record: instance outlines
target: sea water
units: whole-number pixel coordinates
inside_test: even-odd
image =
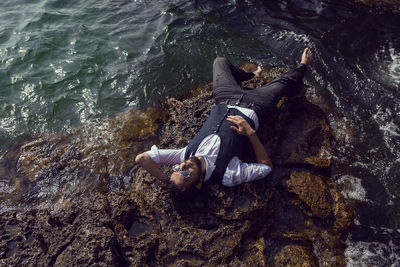
[[[334,112],[328,113],[331,127],[335,130],[338,140],[336,151],[334,178],[356,210],[355,226],[347,238],[345,253],[349,266],[399,266],[400,234],[400,128],[399,110],[400,96],[400,14],[390,7],[367,7],[357,1],[186,1],[132,0],[128,1],[86,0],[63,1],[59,0],[3,0],[0,5],[0,151],[3,155],[15,142],[43,132],[66,130],[97,119],[115,115],[129,108],[139,108],[189,91],[211,80],[212,61],[217,56],[225,56],[234,63],[253,62],[266,66],[295,66],[299,61],[301,53],[306,46],[312,49],[314,55],[313,64],[306,78],[310,94],[324,98]],[[7,182],[2,181],[0,194],[7,194]]]

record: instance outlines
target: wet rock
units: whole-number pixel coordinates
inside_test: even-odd
[[[310,267],[314,266],[318,266],[315,256],[311,252],[310,254],[310,249],[304,246],[294,245],[287,245],[280,250],[274,257],[274,262],[275,266],[310,266]]]
[[[333,199],[335,204],[334,209],[334,218],[335,216],[334,230],[338,232],[342,232],[346,233],[347,230],[352,226],[354,218],[355,217],[354,210],[350,205],[349,203],[345,201],[345,199],[338,189],[337,185],[332,185],[330,191],[331,196]]]
[[[145,110],[129,110],[124,112],[113,118],[106,118],[102,120],[92,122],[70,130],[57,133],[50,133],[39,136],[31,142],[26,142],[19,150],[19,154],[17,163],[19,172],[34,181],[47,172],[58,172],[62,169],[76,167],[87,169],[110,175],[114,175],[125,171],[133,167],[133,163],[131,159],[135,156],[144,143],[156,140],[156,132],[163,117],[163,110],[150,107]]]
[[[275,130],[279,131],[273,134],[279,137],[272,146],[277,150],[273,157],[278,161],[278,164],[295,165],[310,165],[316,168],[327,169],[331,166],[331,154],[333,153],[331,148],[332,138],[331,130],[324,117],[322,110],[317,106],[309,102],[303,95],[282,102],[279,111],[277,121]]]
[[[290,178],[287,182],[288,190],[298,195],[298,197],[310,207],[313,215],[318,217],[324,219],[331,215],[333,210],[328,189],[326,185],[323,180],[319,177],[312,174],[308,172],[299,172],[295,171],[291,173]]]
[[[302,95],[292,99],[281,99],[276,113],[270,115],[260,127],[259,133],[274,163],[274,172],[264,179],[232,188],[215,185],[206,185],[201,190],[180,195],[134,164],[134,156],[155,143],[162,148],[179,148],[185,146],[201,127],[214,103],[211,93],[212,85],[207,84],[180,98],[171,98],[164,105],[143,110],[129,110],[113,118],[106,118],[58,133],[47,133],[15,146],[0,162],[0,175],[9,176],[7,186],[14,203],[4,202],[8,209],[3,209],[0,219],[0,263],[9,266],[31,265],[36,266],[71,266],[90,265],[123,266],[289,266],[343,265],[344,259],[343,253],[344,239],[355,215],[330,179],[333,155],[332,142],[335,138],[321,108],[311,103]],[[254,78],[243,85],[249,90],[264,84],[280,75],[285,69],[272,68],[262,71],[262,78]],[[248,160],[255,156],[249,151]],[[253,64],[244,68],[255,68]],[[324,178],[318,175],[324,171]]]
[[[15,228],[13,233],[5,238],[1,245],[6,244],[8,250],[10,250],[10,242],[17,241],[16,253],[6,255],[3,259],[10,266],[50,266],[54,265],[61,266],[68,266],[89,265],[100,262],[106,265],[117,265],[123,260],[119,256],[115,234],[112,229],[105,205],[107,204],[103,195],[96,194],[91,197],[91,202],[84,202],[82,206],[74,205],[63,211],[53,214],[46,211],[33,211],[22,214],[16,213],[11,213],[7,214],[14,217]],[[1,223],[10,222],[2,217]]]

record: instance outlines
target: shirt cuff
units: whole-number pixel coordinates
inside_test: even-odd
[[[159,151],[156,145],[153,145],[149,151],[146,151],[146,152],[155,163],[158,164],[160,163],[160,156]]]

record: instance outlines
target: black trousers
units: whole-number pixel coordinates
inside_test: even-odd
[[[251,90],[243,90],[240,84],[243,81],[253,78],[254,74],[250,72],[246,72],[231,64],[226,58],[219,57],[214,60],[213,69],[213,95],[217,104],[224,104],[240,106],[250,108],[254,110],[261,121],[262,119],[275,109],[277,102],[284,96],[294,96],[301,90],[302,80],[307,69],[307,65],[301,64],[298,67],[267,84],[261,87]]]

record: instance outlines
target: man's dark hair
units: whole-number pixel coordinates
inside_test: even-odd
[[[194,156],[192,156],[188,159],[191,161],[198,167],[198,171],[199,171],[198,175],[200,179],[204,178],[200,176],[203,176],[201,175],[202,173],[202,169],[201,162],[199,158]]]

